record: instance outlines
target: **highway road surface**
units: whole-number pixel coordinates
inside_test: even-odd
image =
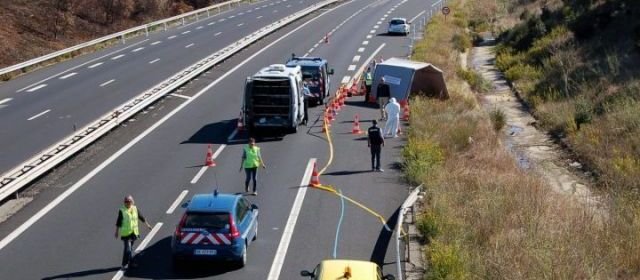
[[[327,164],[330,152],[319,121],[313,122],[308,128],[281,138],[265,139],[259,143],[268,168],[259,172],[259,195],[247,197],[260,207],[259,238],[248,249],[248,264],[242,270],[220,263],[193,266],[181,271],[174,271],[171,266],[169,241],[183,210],[171,206],[181,204],[197,193],[210,192],[215,188],[223,192],[243,192],[244,174],[238,172],[242,147],[247,139],[245,134],[234,130],[241,103],[244,79],[266,65],[284,62],[292,53],[326,57],[336,73],[332,78],[332,92],[342,80],[347,80],[371,57],[407,56],[408,37],[386,35],[386,22],[392,17],[421,18],[433,2],[429,0],[377,1],[353,0],[329,7],[277,32],[213,69],[192,83],[176,96],[168,98],[109,135],[44,179],[39,193],[31,203],[0,225],[0,271],[5,279],[301,279],[298,271],[312,268],[321,260],[334,257],[370,260],[379,263],[386,273],[395,274],[395,245],[391,232],[386,231],[378,218],[346,201],[343,209],[340,197],[315,188],[307,188],[312,163],[316,161],[321,168]],[[331,127],[334,150],[333,161],[321,178],[322,183],[331,185],[346,195],[368,206],[384,217],[388,226],[394,228],[398,209],[408,194],[408,187],[402,183],[399,167],[404,137],[388,139],[383,152],[383,173],[371,172],[369,154],[364,135],[351,135],[352,121],[355,114],[360,114],[363,131],[370,126],[370,120],[380,118],[378,109],[364,105],[362,96],[350,98]],[[113,236],[117,211],[125,194],[133,195],[139,208],[154,227],[152,232],[142,228],[143,237],[136,244],[139,253],[136,259],[137,267],[124,271],[119,270],[123,244]],[[216,167],[203,167],[207,144],[213,144]],[[321,108],[311,108],[312,120],[320,120]],[[329,43],[322,43],[322,36],[332,32]]]

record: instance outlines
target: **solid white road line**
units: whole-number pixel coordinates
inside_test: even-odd
[[[423,11],[416,15],[416,16],[409,20],[409,23],[412,23],[414,21],[420,16],[426,12],[426,10],[423,10]]]
[[[124,275],[124,270],[121,269],[121,271],[120,269],[112,279],[113,280],[120,280]]]
[[[359,55],[357,55],[353,57],[352,62],[358,62],[360,60],[361,56]]]
[[[191,99],[191,97],[175,93],[173,93],[168,95],[182,98],[189,100],[187,99]]]
[[[226,144],[221,144],[217,150],[216,150],[212,156],[213,159],[216,159],[222,151],[226,146]]]
[[[176,35],[171,35],[173,36],[169,36],[168,39],[173,39],[177,37]]]
[[[346,84],[351,78],[350,76],[344,76],[341,82],[342,84]]]
[[[177,107],[144,131],[108,158],[70,187],[22,224],[0,241],[0,251],[43,217],[54,208],[61,203],[68,197],[126,152],[132,147],[172,117],[183,109],[193,101],[208,91],[223,80],[243,66],[251,61],[256,57],[273,46],[322,16],[342,6],[342,5],[328,10],[314,18],[298,26],[253,54],[238,64],[198,92],[190,99],[181,104]],[[121,274],[122,270],[117,273]]]
[[[349,65],[347,70],[350,71],[354,71],[356,69],[356,65]]]
[[[152,64],[159,61],[161,59],[157,58],[149,62],[149,64]]]
[[[196,44],[192,43],[186,46],[185,47],[185,48],[189,48],[195,45]]]
[[[87,67],[91,69],[97,67],[103,64],[104,63],[101,62],[94,64],[90,66]]]
[[[161,41],[156,41],[150,44],[151,45],[156,45],[161,43]]]
[[[159,230],[163,223],[159,222],[150,230],[150,231],[144,239],[135,250],[135,252],[136,254],[144,250],[145,248]]]
[[[8,102],[12,100],[12,98],[6,98],[2,100],[0,100],[0,105]]]
[[[46,110],[29,118],[28,119],[29,121],[37,118],[51,111],[49,108],[48,110]]]
[[[37,90],[38,90],[47,86],[47,84],[41,84],[37,86],[26,91],[28,92],[31,93],[29,92],[33,92]]]
[[[223,32],[218,32],[214,34],[214,38],[215,37],[221,34]]]
[[[121,54],[116,56],[110,59],[115,60],[116,60],[125,56],[124,54]]]
[[[54,78],[55,78],[68,72],[84,66],[88,64],[104,58],[115,54],[130,48],[143,43],[149,40],[150,39],[146,39],[123,48],[109,53],[81,64],[68,69],[59,73],[55,74],[37,82],[31,84],[17,91],[17,92],[21,92],[28,88]]]
[[[183,32],[180,34],[184,34],[182,35],[190,33],[191,31],[188,30]]]
[[[369,41],[363,41],[362,44],[364,45],[368,45],[369,43]]]
[[[188,193],[188,190],[183,190],[172,204],[166,212],[166,214],[172,214]]]
[[[362,48],[358,48],[357,52],[361,52],[359,53],[364,52],[365,48],[361,47]]]
[[[100,83],[100,87],[103,87],[115,81],[115,79],[111,79],[113,80],[110,80],[101,84]]]
[[[66,75],[60,77],[58,78],[63,80],[76,75],[78,74],[77,72],[74,72],[70,73]]]
[[[278,280],[287,252],[297,221],[307,190],[313,167],[316,161],[316,158],[311,158],[308,163],[297,193],[290,213],[284,229],[282,237],[279,243],[278,248],[267,278],[269,280]]]
[[[240,23],[236,25],[238,26],[236,27],[239,27],[243,25],[244,25],[244,23]]]
[[[144,47],[140,47],[138,48],[137,48],[133,50],[132,51],[132,52],[136,52],[140,51],[144,49]]]

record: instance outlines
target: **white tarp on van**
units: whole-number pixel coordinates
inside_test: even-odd
[[[372,93],[373,98],[377,96],[377,86],[383,76],[390,87],[391,96],[400,101],[408,99],[410,93],[417,93],[421,92],[425,95],[444,99],[448,98],[448,93],[442,72],[441,70],[431,64],[394,57],[376,65],[375,71],[373,76]]]

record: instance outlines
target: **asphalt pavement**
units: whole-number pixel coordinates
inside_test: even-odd
[[[336,73],[332,78],[332,91],[336,90],[340,81],[354,74],[353,65],[358,68],[370,57],[405,56],[408,40],[404,36],[385,36],[386,20],[396,16],[412,18],[429,7],[431,2],[422,0],[392,1],[355,0],[342,3],[306,23],[298,22],[211,71],[217,78],[202,78],[210,84],[204,88],[187,89],[181,93],[185,98],[173,100],[175,108],[118,150],[105,155],[95,169],[76,178],[60,176],[70,184],[61,186],[57,198],[48,197],[48,211],[20,214],[0,226],[0,265],[3,275],[11,279],[107,279],[116,278],[165,279],[267,279],[300,279],[299,270],[312,268],[323,259],[335,257],[370,260],[381,264],[385,272],[394,274],[395,246],[391,234],[376,217],[347,202],[344,209],[338,196],[316,189],[306,187],[310,162],[316,159],[320,168],[328,162],[329,149],[318,121],[297,133],[259,142],[268,168],[260,171],[259,195],[248,199],[260,206],[259,237],[249,248],[248,265],[241,270],[222,264],[196,266],[184,271],[174,271],[170,265],[169,241],[182,212],[181,207],[169,212],[183,190],[189,192],[177,205],[197,193],[210,192],[215,188],[223,192],[239,192],[243,190],[243,174],[239,172],[241,150],[247,135],[234,132],[236,118],[240,109],[244,79],[266,65],[284,62],[292,53],[325,56]],[[352,97],[331,127],[334,146],[334,160],[320,180],[381,214],[392,228],[398,208],[408,193],[398,169],[403,138],[388,139],[383,152],[384,173],[370,173],[369,153],[362,135],[351,135],[353,115],[360,114],[363,130],[369,127],[369,120],[378,117],[378,110],[362,103],[363,97]],[[121,242],[113,238],[117,210],[125,194],[132,194],[139,208],[157,229],[151,236],[145,228],[143,237],[137,244],[147,244],[136,259],[138,266],[124,273],[118,270],[122,248]],[[202,169],[207,144],[213,144],[217,167]],[[332,32],[329,43],[321,42],[326,32]],[[312,116],[319,117],[322,108],[312,108]],[[291,235],[283,234],[286,227],[292,231]],[[282,260],[281,266],[274,264],[274,260]]]

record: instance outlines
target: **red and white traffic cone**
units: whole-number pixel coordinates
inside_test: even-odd
[[[362,133],[362,131],[359,124],[359,116],[357,113],[354,118],[354,122],[352,130],[352,134],[356,134],[357,135]]]
[[[213,153],[211,144],[209,144],[207,150],[206,158],[205,161],[205,165],[208,167],[212,167],[216,166],[216,164],[213,158]]]
[[[311,187],[316,187],[321,186],[321,184],[319,178],[319,174],[317,170],[317,166],[315,162],[314,165],[311,179],[309,185]]]

